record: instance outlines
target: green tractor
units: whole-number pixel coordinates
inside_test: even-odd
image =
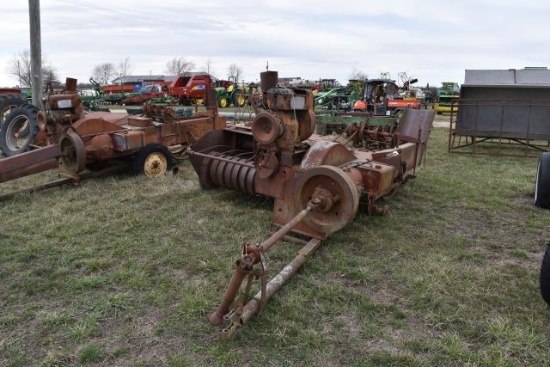
[[[328,89],[325,88],[324,91],[317,94],[314,100],[314,104],[316,108],[337,111],[343,111],[348,112],[352,110],[354,104],[360,97],[361,81],[354,80],[350,80],[347,86],[341,86]]]
[[[20,89],[16,88],[2,88],[0,91],[0,129],[2,124],[12,110],[24,104],[28,104],[30,101],[23,97]]]
[[[458,83],[452,82],[442,82],[442,87],[438,91],[437,95],[437,99],[434,105],[434,109],[438,115],[439,114],[448,113],[453,111],[456,112],[458,107],[456,104],[460,96],[460,87]]]
[[[243,107],[246,102],[245,90],[242,88],[234,81],[230,79],[231,80],[222,80],[217,83],[219,85],[215,88],[216,92],[216,96],[218,103],[218,107],[223,108],[228,107],[232,105],[236,107]]]

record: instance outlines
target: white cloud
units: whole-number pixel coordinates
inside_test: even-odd
[[[381,2],[318,0],[243,0],[239,2],[166,0],[155,2],[141,0],[93,1],[48,0],[41,3],[42,50],[62,80],[68,76],[87,81],[95,65],[105,62],[117,63],[130,56],[133,74],[162,74],[167,61],[175,57],[183,57],[202,68],[209,59],[216,76],[225,78],[230,64],[235,63],[241,67],[247,80],[257,80],[269,60],[270,70],[278,70],[281,76],[299,76],[305,79],[335,78],[344,83],[355,68],[375,78],[381,72],[390,72],[394,77],[402,70],[419,79],[419,84],[439,84],[442,80],[464,81],[464,69],[504,69],[528,66],[548,66],[550,37],[543,27],[550,18],[550,4],[536,0],[523,0],[520,5],[512,0],[464,0],[456,2],[426,0]],[[0,86],[11,86],[17,83],[6,71],[15,54],[29,48],[28,3],[22,2],[3,2],[0,6],[3,15],[0,30],[5,35],[0,42]]]

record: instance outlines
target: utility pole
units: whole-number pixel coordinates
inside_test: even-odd
[[[40,18],[40,0],[29,0],[29,10],[30,32],[31,65],[32,95],[32,101],[35,106],[42,108],[42,76],[41,53],[41,41]]]

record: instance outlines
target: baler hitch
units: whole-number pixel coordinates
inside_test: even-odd
[[[210,315],[209,319],[211,324],[217,326],[223,323],[228,325],[222,330],[222,337],[227,338],[232,337],[240,326],[244,325],[252,316],[260,312],[264,305],[299,268],[320,245],[321,241],[317,239],[311,239],[288,265],[266,285],[266,269],[262,256],[274,245],[283,238],[312,211],[325,211],[337,201],[338,197],[332,195],[328,190],[318,187],[314,195],[305,208],[301,211],[290,221],[260,245],[244,243],[241,248],[241,256],[235,263],[235,270],[221,303],[217,310]],[[250,290],[254,279],[261,279],[261,289],[255,296],[249,299]],[[244,289],[238,298],[237,295],[246,277],[247,281]],[[229,310],[233,303],[233,311]]]

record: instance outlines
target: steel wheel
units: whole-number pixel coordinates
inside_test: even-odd
[[[78,134],[71,130],[69,130],[61,136],[59,140],[59,144],[62,155],[60,158],[61,168],[66,174],[75,175],[83,171],[86,166],[86,152],[83,141]]]
[[[323,205],[309,213],[304,221],[308,226],[316,231],[326,234],[331,234],[341,229],[354,219],[358,209],[360,196],[359,191],[353,181],[344,171],[339,168],[331,166],[320,166],[307,170],[304,174],[298,181],[294,199],[296,212],[303,210],[311,199],[317,196],[319,192],[329,196],[328,204]]]

